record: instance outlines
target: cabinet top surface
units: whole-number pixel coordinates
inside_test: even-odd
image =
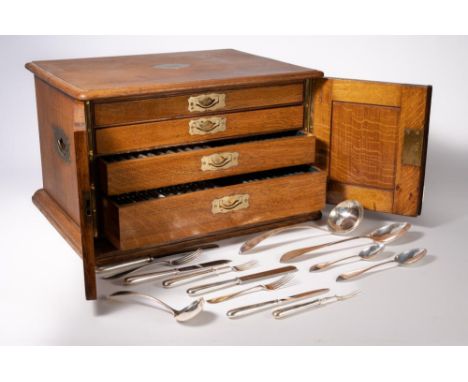
[[[230,49],[218,50],[154,54],[131,56],[73,59],[44,61],[36,61],[26,64],[27,68],[40,78],[74,98],[82,100],[87,100],[130,96],[146,94],[228,86],[235,86],[299,80],[312,77],[323,77],[322,72]]]

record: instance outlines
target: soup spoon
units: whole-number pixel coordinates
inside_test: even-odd
[[[294,250],[285,253],[280,260],[282,263],[286,263],[304,254],[337,244],[363,238],[371,239],[375,242],[386,243],[393,241],[406,233],[411,228],[411,224],[407,223],[391,223],[375,230],[366,235],[352,237],[340,240]]]
[[[111,298],[119,296],[126,296],[131,295],[148,299],[161,305],[170,313],[172,314],[176,321],[181,322],[187,321],[193,318],[203,311],[204,299],[200,298],[194,301],[187,306],[179,310],[173,308],[159,299],[152,296],[136,292],[130,291],[117,291],[108,296]]]
[[[427,249],[416,248],[414,249],[407,250],[397,255],[392,259],[385,261],[379,263],[366,268],[360,269],[353,271],[344,273],[338,276],[337,281],[349,280],[363,274],[369,270],[383,265],[388,264],[395,262],[399,265],[407,265],[415,263],[421,259],[427,254]]]
[[[369,260],[376,257],[378,254],[382,253],[385,248],[385,244],[381,243],[375,243],[364,249],[360,251],[357,255],[353,255],[349,256],[333,261],[320,263],[314,265],[310,267],[309,271],[312,272],[317,270],[321,270],[326,269],[336,264],[349,259],[358,257],[363,260]]]
[[[327,220],[327,224],[331,233],[338,233],[342,234],[351,232],[360,224],[363,218],[364,212],[362,204],[356,200],[345,200],[337,205],[331,210]],[[315,225],[294,225],[292,226],[280,227],[263,233],[245,242],[241,247],[239,253],[241,254],[249,251],[255,247],[261,242],[274,235],[289,230],[301,229],[320,228]]]

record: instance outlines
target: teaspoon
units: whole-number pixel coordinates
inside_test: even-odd
[[[394,262],[400,265],[407,265],[415,263],[421,259],[427,254],[427,249],[415,248],[403,252],[397,255],[392,259],[385,261],[379,263],[366,268],[360,269],[353,271],[344,273],[338,276],[337,281],[348,280],[358,276],[366,272],[371,269],[387,264]]]
[[[338,233],[342,234],[351,232],[362,222],[364,211],[362,204],[356,200],[345,200],[337,205],[331,210],[327,220],[327,224],[331,233]],[[272,236],[285,231],[298,229],[321,228],[313,225],[295,225],[293,226],[280,227],[268,231],[254,237],[243,244],[240,249],[240,254],[247,252],[254,248],[261,242]]]
[[[200,298],[194,301],[187,306],[179,310],[173,308],[159,299],[152,296],[136,292],[130,291],[118,291],[113,293],[108,297],[113,297],[129,295],[146,298],[163,306],[167,311],[173,315],[177,322],[182,322],[187,321],[193,318],[203,311],[204,299]]]
[[[353,255],[342,258],[334,261],[319,263],[314,265],[310,267],[309,271],[312,272],[317,270],[321,270],[326,269],[336,264],[349,259],[358,257],[363,260],[369,260],[376,257],[378,254],[382,253],[386,246],[382,243],[375,243],[364,249],[360,251],[357,255]]]
[[[340,240],[294,250],[287,252],[281,257],[280,262],[286,263],[304,254],[337,244],[358,239],[365,238],[370,239],[376,242],[385,243],[393,241],[406,233],[411,228],[411,224],[407,223],[392,223],[377,229],[366,235],[352,237]]]

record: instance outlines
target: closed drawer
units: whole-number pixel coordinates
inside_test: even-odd
[[[253,109],[278,105],[302,104],[303,99],[303,83],[295,84],[220,91],[206,92],[135,100],[94,103],[94,127],[101,127],[167,119],[227,111],[246,109]]]
[[[284,107],[200,117],[186,118],[155,122],[104,128],[95,130],[97,154],[109,154],[148,149],[201,142],[213,140],[298,129],[303,127],[303,105],[299,106]]]
[[[167,243],[201,236],[240,227],[245,227],[318,211],[324,207],[325,197],[326,174],[312,167],[308,168],[304,167],[291,172],[285,169],[247,176],[224,179],[202,183],[149,191],[104,199],[104,233],[114,246],[122,250]]]
[[[315,137],[311,135],[300,135],[230,144],[213,147],[208,145],[200,146],[190,146],[123,155],[101,159],[99,163],[101,184],[103,191],[109,195],[114,195],[161,187],[260,171],[304,164],[313,164],[315,157]]]

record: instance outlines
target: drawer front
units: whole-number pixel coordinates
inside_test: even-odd
[[[326,176],[325,172],[315,172],[257,181],[195,192],[120,206],[107,200],[104,204],[104,231],[109,240],[118,248],[122,250],[167,243],[201,236],[244,226],[251,226],[297,215],[301,215],[318,211],[324,208]]]
[[[101,127],[167,119],[226,111],[257,108],[279,105],[301,104],[303,100],[303,83],[297,84],[230,90],[211,92],[206,92],[175,96],[125,101],[118,101],[94,104],[94,126]]]
[[[163,147],[174,145],[187,144],[219,139],[300,129],[303,125],[303,105],[225,114],[201,117],[184,118],[173,120],[96,129],[96,150],[98,154],[108,154]]]
[[[298,136],[243,143],[156,156],[110,162],[100,159],[100,176],[102,189],[109,195],[114,195],[198,181],[218,178],[279,168],[313,163],[315,158],[315,136]]]

